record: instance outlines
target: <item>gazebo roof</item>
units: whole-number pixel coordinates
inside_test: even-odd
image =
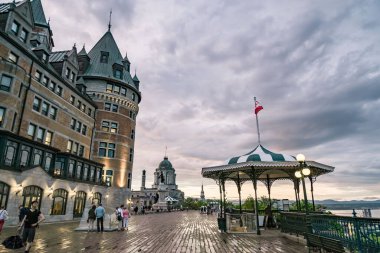
[[[236,181],[238,180],[242,182],[250,180],[255,176],[257,180],[264,181],[275,181],[281,179],[287,179],[294,180],[295,178],[294,173],[298,170],[300,170],[300,166],[295,157],[283,154],[273,152],[265,148],[261,145],[258,145],[254,150],[242,156],[233,157],[227,160],[224,165],[201,168],[203,177],[219,180],[219,179]],[[305,161],[311,172],[310,177],[316,177],[320,175],[332,172],[334,167],[313,161]]]

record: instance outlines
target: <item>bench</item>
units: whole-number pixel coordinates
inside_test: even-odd
[[[311,248],[315,248],[319,249],[319,252],[321,252],[321,248],[327,252],[342,253],[346,252],[345,251],[344,247],[341,241],[334,239],[309,233],[306,233],[305,236],[307,241],[307,245],[309,249],[309,253],[310,253]]]

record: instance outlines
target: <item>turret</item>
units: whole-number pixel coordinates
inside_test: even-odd
[[[133,81],[135,85],[135,86],[137,89],[138,91],[139,89],[139,84],[140,82],[136,74],[136,72],[133,78]]]
[[[127,52],[122,62],[125,69],[129,72],[130,72],[130,62],[127,56]]]
[[[142,173],[142,180],[141,191],[145,190],[145,186],[146,176],[146,170],[143,170]]]
[[[78,56],[79,74],[81,75],[86,71],[90,63],[90,59],[85,49],[85,45],[83,45],[83,47],[79,53],[78,52]]]

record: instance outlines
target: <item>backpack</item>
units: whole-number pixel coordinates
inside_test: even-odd
[[[117,220],[120,221],[122,220],[122,216],[120,212],[118,210],[117,213]]]
[[[95,219],[96,218],[95,211],[94,209],[90,209],[88,213],[88,218],[91,219]]]

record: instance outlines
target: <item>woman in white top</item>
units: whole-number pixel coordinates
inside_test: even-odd
[[[7,220],[8,216],[8,212],[6,211],[4,206],[3,205],[0,209],[0,234],[1,234],[5,220]]]

